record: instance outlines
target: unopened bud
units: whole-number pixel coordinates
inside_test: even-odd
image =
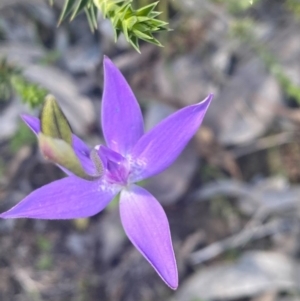
[[[84,170],[72,147],[67,143],[63,140],[46,136],[42,133],[39,133],[38,136],[39,146],[42,153],[44,157],[48,160],[52,162],[60,165],[69,170],[76,175],[81,178],[88,180],[94,180],[100,177],[98,176],[92,176],[87,174]]]
[[[71,128],[64,114],[58,104],[56,100],[53,95],[48,95],[45,100],[45,102],[41,112],[41,130],[43,134],[49,137],[60,139],[64,141],[70,145],[72,145],[72,133]]]

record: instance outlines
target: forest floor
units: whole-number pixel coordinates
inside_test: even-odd
[[[90,145],[103,144],[103,138],[99,119],[103,81],[102,60],[104,54],[108,55],[124,74],[139,100],[144,116],[146,129],[150,129],[161,120],[181,107],[201,101],[210,93],[214,93],[215,98],[198,133],[173,165],[161,174],[146,181],[143,185],[162,203],[169,220],[178,266],[180,283],[178,291],[171,291],[161,280],[152,268],[127,239],[120,222],[118,204],[113,202],[106,210],[88,219],[67,221],[21,220],[0,220],[0,301],[205,301],[214,300],[289,301],[300,300],[300,22],[300,3],[292,0],[283,1],[259,0],[248,6],[245,1],[175,0],[169,2],[169,20],[172,31],[159,37],[165,47],[161,48],[142,43],[140,55],[121,39],[115,44],[108,20],[99,20],[99,30],[92,35],[85,17],[81,15],[71,23],[66,22],[56,28],[62,1],[58,1],[52,9],[46,1],[33,0],[11,1],[0,0],[0,212],[11,208],[33,190],[65,176],[58,168],[46,162],[40,154],[34,137],[18,117],[22,112],[39,115],[39,108],[31,109],[24,101],[31,92],[23,88],[28,84],[43,88],[56,96],[61,104],[75,133]],[[16,77],[21,83],[17,92],[10,84]]]

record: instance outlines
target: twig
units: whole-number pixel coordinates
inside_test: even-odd
[[[248,144],[242,145],[232,150],[233,155],[236,159],[237,158],[254,153],[255,152],[271,148],[277,146],[290,143],[293,139],[295,134],[292,132],[284,132],[279,134],[273,135],[252,141]]]
[[[242,246],[250,242],[250,241],[260,239],[277,233],[286,229],[286,222],[283,220],[275,220],[263,225],[256,226],[251,228],[247,228],[243,230],[237,234],[223,240],[214,243],[202,249],[191,254],[189,259],[192,264],[199,264],[220,255],[221,254],[230,249],[237,248]]]

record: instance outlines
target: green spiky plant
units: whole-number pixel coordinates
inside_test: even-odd
[[[154,10],[158,3],[158,1],[136,9],[133,6],[132,0],[65,0],[64,6],[59,19],[59,24],[69,16],[72,21],[80,12],[85,11],[89,24],[92,30],[97,29],[97,15],[99,10],[102,13],[103,17],[109,19],[112,23],[114,30],[116,40],[122,32],[127,40],[139,53],[139,39],[158,46],[162,46],[162,44],[152,35],[160,31],[164,31],[168,30],[168,23],[157,18],[161,13]],[[49,0],[52,5],[54,0]]]

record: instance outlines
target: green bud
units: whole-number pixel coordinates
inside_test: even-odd
[[[47,136],[40,132],[38,135],[39,146],[42,153],[44,157],[48,160],[52,162],[60,165],[71,171],[76,175],[81,178],[88,180],[95,180],[101,176],[92,176],[87,174],[84,170],[71,145],[63,140]]]
[[[69,124],[64,114],[60,108],[56,100],[53,95],[48,95],[45,100],[41,113],[41,132],[45,135],[49,137],[60,139],[64,141],[70,145],[72,145],[72,132]]]
[[[73,148],[72,141],[72,132],[68,121],[58,104],[56,100],[52,95],[48,95],[45,100],[41,113],[41,131],[38,135],[38,139],[41,152],[46,159],[69,170],[79,177],[88,180],[93,180],[99,178],[103,173],[101,161],[102,160],[96,161],[96,155],[93,161],[95,164],[98,175],[88,175],[84,170]]]

